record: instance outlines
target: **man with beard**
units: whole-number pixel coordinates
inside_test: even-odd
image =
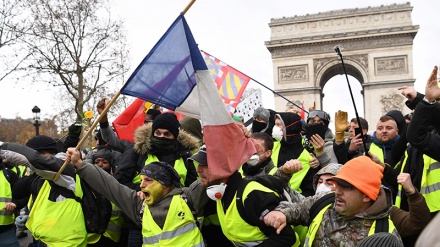
[[[204,246],[203,240],[191,208],[187,203],[186,199],[190,197],[190,193],[182,191],[179,174],[168,164],[164,162],[153,162],[143,167],[140,172],[140,189],[143,193],[144,200],[138,196],[136,191],[120,184],[110,175],[101,169],[88,163],[82,161],[78,152],[73,148],[69,148],[67,152],[67,160],[77,168],[77,174],[82,178],[93,188],[120,208],[135,225],[142,229],[142,241],[144,246],[154,245],[155,246]]]
[[[277,229],[277,232],[281,231],[287,224],[300,224],[305,225],[310,224],[304,246],[356,246],[363,239],[373,234],[377,231],[384,232],[388,232],[401,238],[389,217],[389,213],[391,205],[391,195],[389,190],[385,187],[381,187],[381,183],[383,168],[375,163],[369,158],[365,156],[360,156],[349,161],[342,167],[337,175],[330,179],[335,185],[335,192],[327,194],[321,193],[306,199],[300,203],[281,202],[277,208],[264,217],[265,223]],[[320,198],[325,196],[329,197],[330,202],[315,212],[312,208],[316,207],[315,203],[322,204]]]
[[[184,131],[179,130],[180,125],[175,114],[171,113],[164,113],[159,115],[154,119],[152,124],[144,125],[136,129],[134,139],[134,143],[128,146],[124,152],[121,161],[118,165],[114,176],[121,184],[125,185],[134,190],[139,190],[140,176],[140,172],[144,166],[148,166],[152,162],[162,161],[168,163],[176,170],[180,177],[181,186],[188,186],[198,177],[192,160],[187,160],[192,154],[192,150],[197,150],[199,147],[199,140]],[[131,225],[129,227],[129,244],[132,246],[139,246],[142,244],[141,239],[141,229]]]

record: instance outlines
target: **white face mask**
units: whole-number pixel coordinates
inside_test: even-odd
[[[209,198],[215,201],[220,200],[221,200],[223,196],[227,185],[223,183],[222,183],[218,185],[214,185],[207,187],[206,192]]]
[[[278,141],[282,141],[281,140],[283,136],[283,132],[280,127],[276,126],[274,126],[272,132],[272,137]]]
[[[321,193],[324,192],[330,192],[331,190],[332,189],[328,187],[323,183],[321,183],[317,188],[315,194]]]
[[[256,166],[258,164],[259,160],[259,156],[257,155],[252,155],[248,161],[246,163],[250,166]]]

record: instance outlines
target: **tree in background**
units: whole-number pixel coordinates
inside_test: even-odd
[[[1,81],[12,73],[16,71],[20,70],[20,66],[25,59],[29,57],[29,51],[24,50],[20,40],[32,27],[23,14],[22,10],[18,6],[19,0],[0,0],[0,72],[0,81]]]
[[[27,65],[28,75],[32,76],[34,82],[47,86],[51,85],[58,87],[62,86],[69,94],[61,100],[68,103],[67,109],[59,116],[63,118],[74,112],[76,121],[81,121],[84,112],[95,108],[93,100],[106,95],[114,95],[118,89],[122,87],[124,75],[128,70],[128,51],[126,45],[126,40],[122,21],[113,19],[108,7],[110,3],[106,0],[26,0],[20,2],[29,15],[33,27],[22,40],[31,52]]]

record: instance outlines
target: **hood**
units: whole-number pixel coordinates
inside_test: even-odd
[[[399,135],[403,135],[401,134],[406,130],[407,126],[407,124],[403,115],[401,111],[396,110],[392,110],[385,114],[388,116],[392,117],[395,121],[399,130]]]
[[[392,206],[392,195],[390,190],[386,187],[382,186],[379,192],[379,195],[376,201],[366,210],[362,213],[355,216],[357,217],[369,219],[379,219],[388,216]]]
[[[134,148],[136,152],[142,155],[148,153],[151,147],[150,138],[152,134],[152,124],[144,125],[137,128],[134,135]],[[191,135],[184,130],[180,129],[178,134],[177,141],[184,147],[188,149],[193,153],[197,152],[200,147],[200,141],[195,137]]]

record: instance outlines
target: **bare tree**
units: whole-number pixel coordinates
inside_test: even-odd
[[[87,103],[96,97],[101,97],[95,94],[100,91],[113,94],[122,86],[124,73],[128,72],[128,52],[126,46],[126,39],[122,21],[113,19],[108,8],[109,2],[105,0],[25,0],[24,5],[29,12],[33,22],[33,27],[24,40],[32,52],[28,65],[29,75],[33,76],[34,82],[42,82],[64,87],[72,99],[63,99],[69,101],[75,100],[74,108],[77,120],[81,119]]]
[[[32,28],[28,21],[27,21],[19,4],[19,0],[0,0],[0,46],[1,50],[0,57],[0,82],[2,80],[12,73],[20,69],[20,66],[25,59],[30,55],[27,51],[22,49],[23,48],[20,39],[26,32]]]

